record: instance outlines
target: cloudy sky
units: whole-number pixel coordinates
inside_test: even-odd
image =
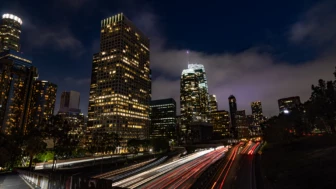
[[[265,116],[278,114],[277,99],[290,96],[300,96],[302,101],[306,101],[310,96],[312,84],[316,84],[318,79],[322,78],[328,80],[332,79],[332,73],[336,64],[336,1],[332,0],[291,0],[257,1],[243,0],[234,1],[218,0],[206,1],[176,0],[113,0],[50,0],[46,1],[30,0],[1,0],[0,5],[0,13],[12,13],[22,18],[23,22],[22,35],[22,52],[32,57],[33,63],[39,70],[40,79],[48,80],[59,85],[56,111],[58,110],[60,93],[66,90],[75,90],[81,92],[81,110],[87,114],[88,99],[92,59],[92,54],[99,51],[99,42],[100,20],[120,12],[126,14],[151,40],[151,64],[153,76],[153,99],[167,98],[172,97],[179,103],[180,75],[183,69],[187,67],[187,60],[186,51],[190,50],[190,62],[204,64],[207,73],[209,92],[216,95],[218,100],[220,109],[228,109],[228,96],[232,94],[236,96],[238,104],[238,109],[244,109],[250,114],[250,103],[259,99],[262,103]]]

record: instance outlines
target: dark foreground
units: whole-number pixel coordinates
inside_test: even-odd
[[[285,144],[270,144],[266,146],[261,157],[263,172],[268,182],[273,189],[311,189],[315,188],[322,189],[327,189],[336,188],[336,182],[335,178],[336,172],[336,135],[327,135],[325,136],[313,136],[304,138]]]

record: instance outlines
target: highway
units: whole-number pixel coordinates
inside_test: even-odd
[[[210,181],[205,188],[218,189],[230,189],[234,188],[241,189],[254,189],[254,187],[251,188],[255,182],[254,179],[254,165],[253,161],[254,155],[258,148],[260,144],[258,143],[248,142],[245,146],[241,143],[233,147],[230,152],[227,156],[219,165],[219,169],[215,173],[213,177]],[[191,188],[198,188],[200,187],[194,186]]]
[[[225,151],[228,149],[223,147],[217,147],[219,148],[201,151],[190,155],[172,162],[165,164],[144,172],[135,175],[117,182],[112,185],[115,186],[129,188],[154,188],[152,189],[161,188],[179,188],[184,187],[189,188],[197,178],[202,171],[213,162],[223,156]]]

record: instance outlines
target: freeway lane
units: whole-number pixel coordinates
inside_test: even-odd
[[[223,188],[226,184],[224,185],[227,181],[228,176],[230,176],[229,174],[231,169],[236,169],[236,165],[238,161],[237,162],[236,158],[239,157],[239,153],[241,149],[242,144],[238,144],[231,149],[231,153],[229,154],[228,158],[219,165],[220,168],[216,172],[211,184],[209,185],[207,185],[211,187],[211,189]],[[244,147],[243,151],[245,149]]]
[[[199,157],[200,159],[204,159],[200,157],[206,156],[207,158],[207,154],[213,153],[215,151],[212,149],[209,150],[201,151],[190,155],[180,159],[163,165],[144,172],[130,177],[122,180],[113,184],[113,186],[116,186],[128,188],[138,188],[138,187],[142,188],[141,186],[163,175],[165,177],[168,175],[164,175],[167,173],[189,162],[189,166],[195,167],[204,161],[198,161]],[[222,148],[218,148],[218,150],[225,150],[224,147],[220,147]]]
[[[231,188],[238,189],[257,189],[256,185],[255,170],[255,154],[260,146],[260,142],[253,144],[251,148],[249,149],[247,153],[241,154],[242,158],[240,164],[240,169],[238,170],[233,170],[233,175],[236,175],[235,179],[232,183],[228,183],[225,187],[222,188],[229,189],[233,189]]]
[[[195,160],[183,165],[180,167],[159,178],[154,180],[154,181],[143,186],[141,188],[151,189],[164,188],[190,188],[191,186],[196,180],[203,171],[214,162],[216,161],[223,156],[226,149],[224,148],[220,148]]]

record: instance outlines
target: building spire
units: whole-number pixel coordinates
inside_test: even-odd
[[[187,60],[188,66],[190,64],[189,61],[189,51],[188,49],[186,53],[187,55]]]

